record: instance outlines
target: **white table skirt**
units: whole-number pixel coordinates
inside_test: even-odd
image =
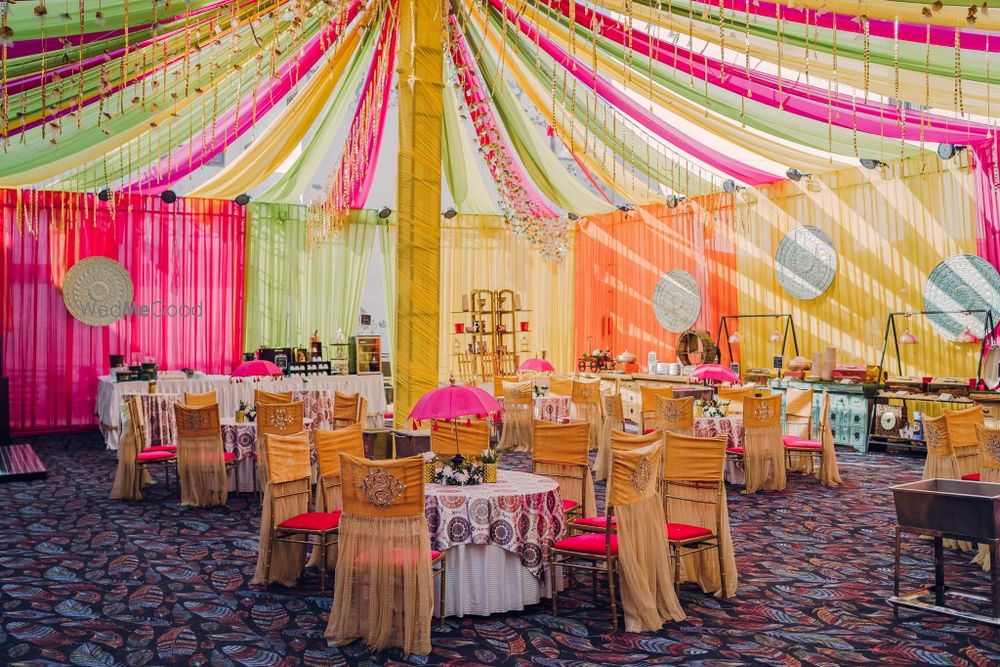
[[[523,566],[519,556],[494,544],[462,544],[448,548],[446,562],[446,616],[485,615],[521,610],[551,596],[551,574],[546,567],[546,580],[544,584]],[[440,611],[440,584],[436,581],[435,598],[435,615]]]
[[[334,391],[345,393],[361,393],[368,401],[367,427],[381,427],[381,415],[387,410],[382,375],[347,375],[313,376],[306,381],[302,378],[294,377],[271,380],[266,378],[257,383],[251,378],[243,378],[241,382],[231,381],[230,376],[214,375],[174,380],[162,379],[157,381],[157,393],[201,393],[215,390],[219,399],[221,416],[234,415],[240,399],[252,405],[254,390],[258,388],[274,392],[289,391],[325,391],[332,397]],[[115,382],[108,376],[101,376],[99,382],[95,411],[108,449],[117,449],[120,436],[120,406],[126,395],[147,393],[149,384],[145,381]]]

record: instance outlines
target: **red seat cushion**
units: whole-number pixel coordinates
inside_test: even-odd
[[[726,453],[737,454],[744,454],[744,449],[741,445],[736,447],[730,447],[726,449]]]
[[[163,451],[147,451],[140,452],[135,459],[139,462],[153,462],[174,459],[174,453]]]
[[[696,538],[712,536],[712,531],[706,528],[693,525],[677,523],[668,523],[666,533],[669,541],[685,541]]]
[[[437,550],[432,550],[431,553],[431,559],[432,561],[436,559],[441,556],[441,552]]]
[[[564,512],[569,511],[577,507],[579,504],[576,500],[563,499],[562,502]]]
[[[278,524],[279,528],[294,530],[308,530],[319,531],[330,530],[338,527],[342,512],[341,510],[336,510],[330,513],[322,512],[308,512],[296,515]]]
[[[162,445],[160,446],[154,446],[148,447],[143,451],[148,452],[161,452],[176,453],[177,449],[177,445]]]
[[[970,473],[972,474],[963,475],[961,478],[962,480],[973,481],[981,481],[981,473]]]
[[[384,414],[384,418],[388,419],[392,419],[393,417],[393,412],[391,411],[386,411]]]
[[[799,449],[803,449],[818,450],[822,449],[822,443],[812,440],[807,440],[801,439],[790,445],[786,442],[784,446]]]
[[[646,428],[643,433],[644,435],[651,434],[655,432],[655,429],[653,428]]]
[[[225,462],[233,461],[237,458],[237,454],[234,452],[224,452],[223,457]]]
[[[799,436],[791,435],[783,435],[782,439],[785,446],[791,446],[804,439]]]
[[[555,543],[554,547],[560,550],[599,555],[606,554],[606,534],[600,533],[586,533],[576,536],[566,538]],[[617,535],[613,534],[610,537],[610,551],[612,555],[616,555],[618,551]]]
[[[607,516],[595,516],[593,517],[584,517],[573,521],[571,525],[578,525],[599,528],[604,528],[606,524]],[[612,517],[612,526],[616,525],[616,518]]]

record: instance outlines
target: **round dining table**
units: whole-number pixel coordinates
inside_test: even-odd
[[[553,544],[565,535],[565,522],[560,491],[557,483],[550,478],[519,471],[499,470],[497,483],[463,486],[429,484],[425,485],[425,510],[433,549],[446,552],[446,592],[445,609],[448,616],[485,615],[522,609],[550,596],[552,581],[549,565],[549,552]],[[440,603],[438,588],[435,605],[438,611]]]

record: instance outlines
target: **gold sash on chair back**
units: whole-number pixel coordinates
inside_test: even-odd
[[[254,396],[254,400],[255,406],[259,406],[264,403],[290,403],[293,401],[292,392],[271,392],[259,389],[255,389]]]
[[[505,377],[500,375],[496,375],[493,377],[494,395],[497,398],[504,396],[504,384],[515,384],[519,382],[518,377]]]
[[[573,396],[573,378],[561,378],[551,377],[549,381],[549,395]]]
[[[660,396],[654,396],[654,407],[655,405],[652,427],[664,431],[670,431],[689,435],[693,434],[694,422],[694,397],[674,398],[668,398]]]
[[[292,517],[310,511],[311,468],[307,433],[301,432],[291,435],[265,434],[266,445],[259,454],[261,464],[258,468],[266,471],[261,515],[259,549],[256,571],[251,584],[264,585],[276,582],[286,586],[294,586],[304,566],[305,545],[286,542],[275,542],[271,556],[270,581],[267,577],[268,546],[272,530],[276,525]]]
[[[202,507],[227,504],[227,484],[223,445],[219,417],[219,407],[217,403],[198,407],[190,407],[175,403],[174,410],[178,436],[177,459],[177,469],[181,495],[181,506]]]
[[[122,434],[119,444],[117,467],[112,489],[109,499],[142,500],[141,487],[150,482],[150,476],[146,468],[137,466],[136,458],[143,448],[143,439],[141,423],[142,417],[141,404],[138,396],[131,396],[122,404],[120,409]]]
[[[739,415],[743,413],[744,409],[744,400],[748,397],[754,397],[756,393],[756,387],[751,385],[740,387],[718,387],[717,394],[719,400],[726,400],[730,401],[727,415]]]
[[[332,420],[336,426],[347,426],[359,422],[364,423],[367,411],[367,399],[359,394],[347,394],[335,391],[334,398]]]
[[[656,443],[662,441],[662,433],[659,431],[638,435],[639,434],[631,434],[621,431],[613,430],[611,434],[611,449],[618,451],[629,451]]]
[[[658,480],[661,468],[661,445],[657,443],[629,451],[612,450],[612,460],[608,488],[608,504],[617,521],[618,554],[621,577],[621,593],[626,632],[648,632],[660,630],[665,622],[672,620],[683,620],[685,616],[675,592],[667,543],[664,536],[665,517],[658,493]]]
[[[760,490],[783,490],[786,486],[785,454],[781,431],[781,394],[765,397],[746,397],[743,402],[744,444],[744,461],[747,493],[754,493]]]
[[[267,449],[269,436],[280,435],[284,436],[300,433],[304,430],[303,403],[300,401],[292,403],[258,403],[256,420],[257,428],[257,465],[260,488],[264,488],[267,483],[267,468],[268,462]]]
[[[601,398],[599,380],[572,380],[572,403],[576,413],[576,418],[586,422],[590,425],[589,440],[589,449],[597,449],[603,422],[603,404]]]
[[[201,407],[218,404],[217,392],[213,391],[201,393],[194,393],[184,392],[183,397],[184,406],[192,407]]]
[[[471,424],[465,421],[452,422],[445,420],[433,420],[431,434],[431,450],[437,454],[449,456],[453,456],[458,453],[465,457],[478,457],[489,447],[490,433],[489,427],[485,420],[472,420]]]
[[[969,475],[980,471],[980,451],[976,438],[976,425],[985,425],[985,416],[981,406],[976,406],[969,409],[946,411],[944,415],[949,439],[954,452],[959,476]]]
[[[655,398],[658,396],[666,398],[673,398],[673,394],[674,388],[670,386],[657,387],[640,385],[641,401],[641,413],[654,413],[656,408]]]
[[[534,417],[534,411],[532,391],[532,385],[530,381],[513,383],[503,382],[504,407],[503,418],[503,429],[499,445],[499,449],[511,449],[517,451],[525,451],[529,449],[532,437],[532,424]]]
[[[725,450],[729,441],[726,437],[700,438],[667,431],[664,437],[664,500],[667,508],[666,521],[710,528],[718,539],[719,552],[709,549],[683,554],[680,558],[681,581],[694,581],[706,592],[721,597],[731,597],[737,592],[738,574],[733,548],[724,478]],[[725,591],[723,591],[723,578],[719,573],[724,573]]]
[[[582,423],[558,424],[546,421],[535,420],[532,447],[532,469],[534,473],[549,477],[558,482],[563,499],[576,501],[582,509],[582,516],[588,517],[597,515],[597,506],[592,475],[589,466],[589,425]]]
[[[610,468],[610,453],[612,432],[616,430],[623,433],[625,426],[624,408],[621,393],[615,393],[604,397],[606,415],[602,425],[594,467],[595,479],[599,481],[606,479]]]
[[[391,461],[370,461],[341,453],[341,470],[344,492],[344,512],[340,524],[334,598],[325,634],[331,645],[345,645],[360,637],[371,650],[380,651],[394,646],[401,648],[404,654],[428,654],[431,648],[430,639],[433,598],[430,537],[424,510],[423,460],[420,456]]]
[[[314,434],[318,468],[316,511],[329,512],[343,507],[341,484],[340,453],[345,453],[361,458],[365,456],[361,423],[356,423],[344,428],[333,430],[317,429]]]

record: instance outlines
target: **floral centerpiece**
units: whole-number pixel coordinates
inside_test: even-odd
[[[438,456],[433,459],[430,472],[425,468],[425,472],[430,478],[431,483],[453,486],[479,485],[484,481],[485,466],[475,459],[460,457],[444,457]],[[425,458],[425,465],[428,465]]]
[[[728,413],[729,400],[720,400],[708,399],[697,399],[694,404],[696,413],[700,413],[700,416],[710,418],[718,418],[725,417]]]
[[[500,453],[498,449],[491,446],[484,450],[479,457],[479,459],[483,465],[484,469],[484,477],[483,481],[486,483],[497,483],[497,469]]]

